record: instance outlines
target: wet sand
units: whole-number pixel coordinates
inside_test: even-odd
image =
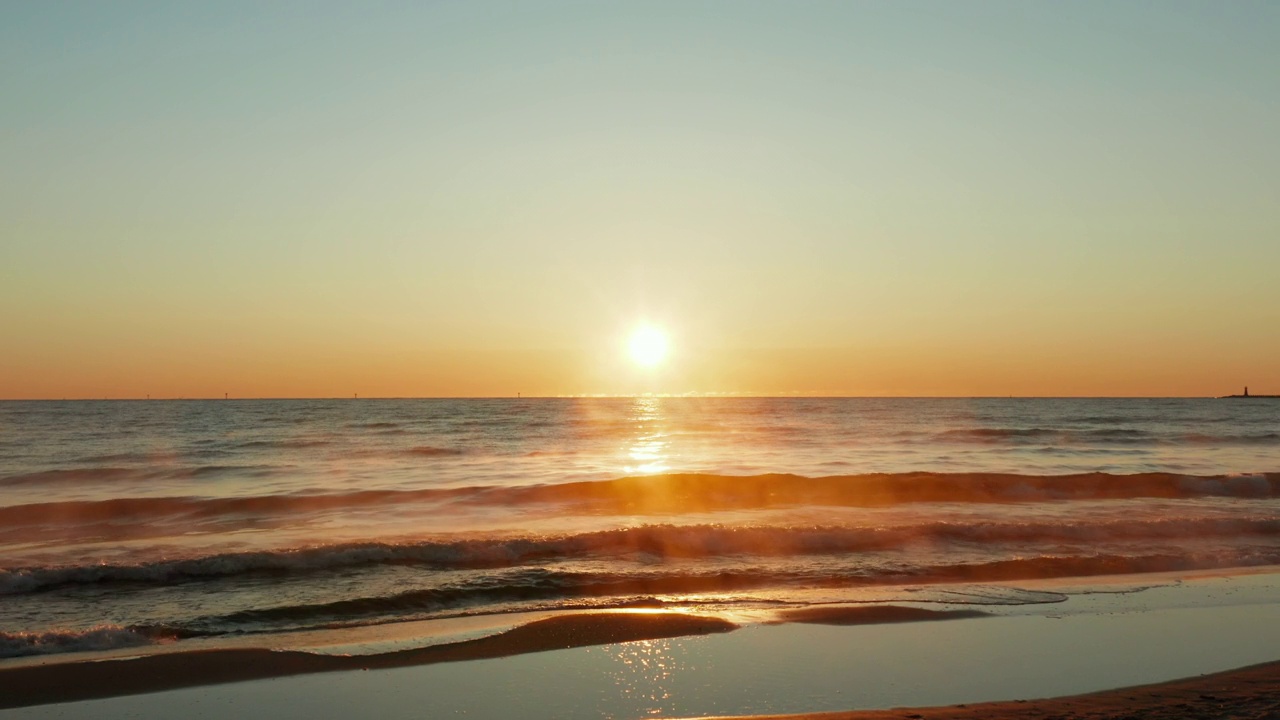
[[[397,668],[438,663],[503,657],[559,649],[726,632],[739,626],[722,618],[673,612],[614,611],[571,614],[539,619],[490,636],[414,649],[368,655],[332,655],[298,651],[246,648],[200,650],[133,657],[49,663],[0,668],[0,683],[12,689],[0,694],[0,708],[105,698],[200,686],[324,672]],[[881,605],[807,608],[778,614],[778,622],[836,625],[865,625],[981,617],[985,613],[968,610],[944,611],[901,606]]]
[[[362,669],[377,670],[454,661],[494,658],[557,649],[641,640],[727,632],[737,626],[722,619],[673,613],[587,613],[542,619],[494,636],[444,645],[371,656],[329,656],[302,652],[238,649],[166,654],[124,659],[16,667],[0,671],[0,708],[111,697],[190,687],[312,673]],[[962,720],[1014,718],[1188,720],[1280,718],[1280,665],[1280,661],[1191,678],[1060,698],[962,704],[940,707],[774,715],[718,716],[723,719],[750,717],[754,720]],[[826,608],[788,618],[792,622],[844,625],[940,620],[958,616],[954,613],[921,611],[910,607]],[[965,612],[964,618],[981,615]]]
[[[592,613],[552,617],[523,625],[497,635],[448,644],[376,655],[354,656],[257,649],[211,650],[153,655],[123,659],[22,666],[0,670],[0,709],[112,697],[175,689],[323,672],[383,669],[492,658],[559,649],[724,632],[738,627],[723,619],[675,613]]]
[[[1226,720],[1274,720],[1280,717],[1280,661],[1230,671],[1163,683],[1060,698],[967,704],[939,707],[785,715],[752,716],[752,720],[1008,720],[1031,718],[1055,718],[1059,720]]]

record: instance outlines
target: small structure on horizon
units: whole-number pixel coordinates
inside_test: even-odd
[[[1280,395],[1259,395],[1255,394],[1251,395],[1249,392],[1248,386],[1244,386],[1243,394],[1235,395],[1220,396],[1220,399],[1257,399],[1261,398],[1272,399],[1280,399]]]

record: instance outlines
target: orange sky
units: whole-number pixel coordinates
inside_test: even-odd
[[[357,13],[342,4],[316,3],[303,19],[290,7],[6,6],[0,16],[0,398],[446,396],[690,393],[865,395],[1217,395],[1241,390],[1280,393],[1280,143],[1274,46],[1280,8],[1243,4],[1224,14],[1204,5],[841,3],[794,8],[772,3],[577,5],[553,3],[497,8],[478,3],[388,7]],[[645,321],[666,328],[674,350],[667,364],[645,373],[625,359],[626,334]]]
[[[1066,347],[1043,347],[1018,353],[1004,347],[962,353],[935,347],[877,348],[723,349],[705,351],[697,358],[680,351],[662,367],[650,371],[632,367],[619,349],[615,356],[568,351],[469,350],[415,354],[404,348],[329,345],[324,347],[280,348],[266,357],[256,357],[257,347],[199,356],[150,348],[99,356],[91,362],[75,361],[13,368],[13,375],[31,382],[9,397],[221,397],[224,392],[233,397],[405,397],[660,393],[787,394],[881,396],[960,396],[1043,395],[1048,387],[1057,395],[1114,396],[1209,395],[1240,391],[1239,385],[1205,383],[1203,378],[1224,371],[1238,379],[1249,376],[1248,363],[1224,361],[1213,352],[1184,356],[1176,363],[1162,362],[1161,353],[1136,343],[1102,352],[1082,352]],[[1253,393],[1268,391],[1265,385],[1253,383]]]

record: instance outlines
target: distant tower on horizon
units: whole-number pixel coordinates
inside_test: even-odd
[[[1243,392],[1244,397],[1248,397],[1249,395],[1248,388],[1246,385],[1244,388],[1244,394]]]

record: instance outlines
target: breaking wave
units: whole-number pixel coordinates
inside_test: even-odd
[[[101,651],[150,645],[166,640],[165,636],[138,629],[109,625],[84,630],[74,631],[23,632],[13,633],[0,632],[0,658],[6,658],[85,651]]]
[[[889,568],[834,571],[823,567],[784,569],[749,568],[677,572],[644,568],[625,571],[571,571],[548,568],[523,568],[479,576],[457,583],[387,595],[348,598],[330,602],[281,605],[200,618],[191,622],[191,635],[219,632],[254,632],[365,624],[371,621],[402,620],[429,615],[486,613],[534,609],[567,609],[575,607],[620,607],[661,604],[664,596],[674,596],[687,605],[683,596],[729,593],[728,599],[710,598],[711,603],[736,602],[751,590],[790,588],[845,588],[934,583],[986,583],[1058,577],[1084,577],[1217,568],[1221,557],[1154,553],[1134,556],[1104,554],[1086,557],[1048,555],[983,562],[946,564],[905,572]],[[1020,604],[1062,601],[1063,596],[1049,592],[1014,598],[1011,593],[966,597],[952,592],[945,600],[951,604]],[[1280,558],[1280,551],[1268,554],[1242,553],[1233,560],[1239,566],[1273,564]]]
[[[1280,537],[1280,517],[1249,518],[1191,518],[1060,523],[1004,522],[971,523],[935,522],[893,527],[728,527],[720,525],[650,525],[556,536],[434,542],[346,544],[275,551],[232,553],[131,565],[96,564],[0,569],[0,595],[28,593],[61,586],[106,583],[165,585],[184,581],[261,574],[305,574],[340,569],[390,565],[416,566],[434,570],[508,568],[586,559],[631,561],[704,560],[821,556],[899,549],[920,544],[935,546],[1023,546],[1175,541],[1184,538]]]
[[[904,473],[808,477],[785,474],[741,476],[701,474],[675,474],[525,486],[484,486],[398,490],[366,490],[344,493],[289,494],[240,497],[160,497],[38,503],[0,507],[0,529],[110,521],[114,523],[203,520],[225,516],[274,517],[290,514],[381,505],[439,502],[459,506],[562,506],[565,511],[662,514],[800,506],[873,507],[913,503],[1003,503],[1044,501],[1222,497],[1280,498],[1280,473],[1204,477],[1164,473],[1121,475],[1098,473],[1051,476],[982,473]],[[201,469],[211,474],[228,470],[221,466],[209,466]]]

